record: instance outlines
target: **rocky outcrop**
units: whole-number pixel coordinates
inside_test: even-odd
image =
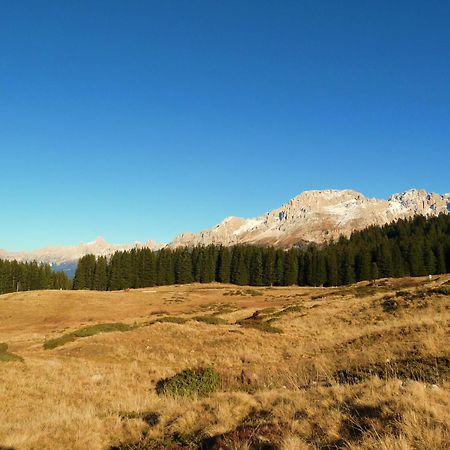
[[[239,244],[270,245],[285,248],[311,242],[320,243],[337,238],[342,235],[347,236],[353,231],[363,229],[371,225],[382,225],[400,219],[420,215],[432,216],[441,213],[449,213],[450,195],[430,194],[423,190],[412,189],[403,193],[392,195],[388,200],[367,198],[360,193],[350,190],[323,190],[305,191],[281,207],[256,218],[248,219],[229,217],[213,228],[196,233],[185,233],[178,236],[168,245],[172,247],[216,244],[229,245]]]

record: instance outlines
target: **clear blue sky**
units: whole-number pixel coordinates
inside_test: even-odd
[[[0,223],[0,247],[15,250],[92,240],[100,234],[113,243],[152,239],[166,242],[182,231],[206,229],[229,215],[255,216],[277,207],[305,189],[352,188],[373,198],[415,187],[443,193],[449,191],[450,127],[450,3],[446,1],[305,1],[273,0],[47,1],[1,0],[0,5],[0,133],[2,216]]]

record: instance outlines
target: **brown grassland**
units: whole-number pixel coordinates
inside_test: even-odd
[[[427,278],[388,279],[336,288],[281,287],[255,288],[216,284],[169,286],[119,292],[65,291],[40,291],[0,295],[0,344],[0,372],[0,449],[173,449],[287,450],[306,449],[445,449],[450,447],[450,275]],[[216,391],[202,395],[184,396],[156,391],[159,381],[188,369],[211,368],[220,376]]]

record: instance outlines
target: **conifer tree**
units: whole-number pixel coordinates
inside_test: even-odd
[[[231,250],[227,247],[221,246],[219,250],[218,263],[218,274],[217,278],[219,282],[224,283],[230,283],[231,269]]]
[[[285,285],[284,284],[285,278],[284,271],[285,267],[284,263],[284,259],[285,255],[283,250],[278,249],[275,254],[275,283],[273,283],[279,286]]]
[[[263,284],[267,286],[271,286],[274,284],[275,276],[275,260],[276,256],[274,247],[268,247],[263,252]]]
[[[255,286],[259,286],[263,285],[263,263],[262,250],[257,247],[252,250],[251,262],[250,269],[250,284]]]
[[[288,285],[288,286],[296,284],[298,279],[298,261],[297,252],[295,249],[291,249],[285,254],[284,263],[284,285]]]

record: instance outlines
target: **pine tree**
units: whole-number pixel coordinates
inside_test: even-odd
[[[224,283],[230,283],[231,269],[231,252],[229,248],[223,246],[219,248],[218,265],[218,274],[217,278],[219,282]]]
[[[248,268],[246,264],[245,252],[244,247],[237,247],[233,253],[232,279],[232,283],[239,285],[249,285],[249,273]]]
[[[337,257],[335,252],[327,252],[326,257],[326,264],[327,278],[326,285],[329,286],[334,286],[338,285],[339,281],[338,270],[338,266]]]
[[[251,262],[250,277],[250,284],[255,286],[259,286],[263,285],[263,265],[262,250],[257,247],[252,250]]]
[[[418,242],[414,240],[410,243],[409,250],[409,260],[410,272],[412,276],[417,276],[425,274],[425,268],[423,260],[423,252]]]
[[[178,284],[183,284],[192,283],[193,280],[191,255],[188,249],[184,248],[175,252],[175,282]]]
[[[371,276],[373,280],[375,280],[379,278],[379,271],[378,266],[376,262],[372,262],[372,268],[371,270],[372,276]]]
[[[98,257],[96,260],[94,275],[93,289],[101,291],[107,289],[107,282],[108,284],[107,275],[107,261],[106,257]]]
[[[436,255],[436,273],[441,274],[446,273],[447,269],[446,270],[445,254],[443,246],[444,245],[438,244],[435,251]]]
[[[275,250],[272,246],[263,250],[263,284],[266,286],[271,286],[274,284],[275,276]]]
[[[284,261],[284,285],[288,285],[288,286],[296,284],[298,279],[298,260],[297,253],[295,249],[291,249],[285,254]]]
[[[275,256],[275,271],[274,284],[280,286],[284,285],[285,278],[284,273],[285,266],[284,263],[284,259],[285,255],[283,250],[277,250]]]
[[[380,272],[381,277],[388,277],[392,276],[393,271],[392,258],[391,250],[388,242],[382,242],[380,246],[377,250],[377,255],[376,259]]]
[[[430,245],[426,242],[423,248],[423,256],[426,274],[435,274],[436,272],[436,258]]]

